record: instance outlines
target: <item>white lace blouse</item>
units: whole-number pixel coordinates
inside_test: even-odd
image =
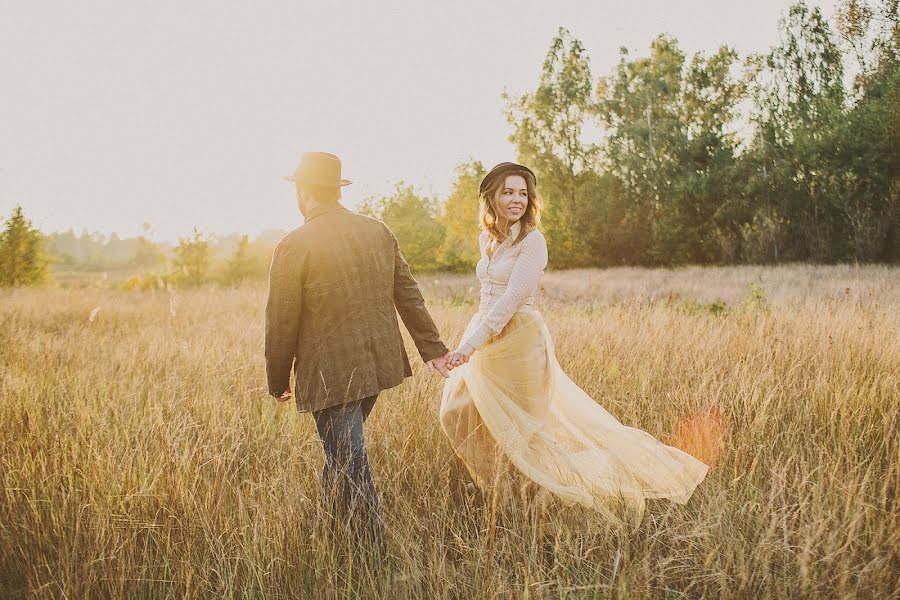
[[[515,313],[523,307],[533,306],[540,278],[547,266],[548,256],[546,241],[542,233],[536,230],[530,231],[520,243],[513,243],[521,229],[521,223],[515,222],[510,229],[510,235],[488,256],[487,249],[491,239],[486,232],[482,232],[479,241],[481,257],[475,269],[481,285],[481,296],[479,310],[482,316],[482,322],[465,341],[476,349],[482,347],[490,337],[500,333]]]

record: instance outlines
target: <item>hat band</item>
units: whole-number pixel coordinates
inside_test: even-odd
[[[295,175],[282,177],[286,180],[296,183],[330,187],[342,187],[352,184],[351,180],[330,177],[326,178],[311,176],[308,177]]]

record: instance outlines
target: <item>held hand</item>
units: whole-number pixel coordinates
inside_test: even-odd
[[[474,347],[467,343],[463,343],[457,350],[450,355],[449,362],[452,369],[467,363],[475,351]]]
[[[284,402],[290,400],[292,396],[291,388],[287,388],[280,396],[275,397],[278,402]]]
[[[441,357],[431,360],[426,363],[430,373],[434,373],[436,371],[440,373],[443,378],[448,378],[451,368],[448,364],[448,360],[451,354],[449,352]]]

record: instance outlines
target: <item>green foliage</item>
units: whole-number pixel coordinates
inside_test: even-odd
[[[13,287],[43,284],[48,279],[48,261],[44,251],[44,240],[41,234],[25,216],[21,206],[17,206],[6,221],[4,230],[0,234],[0,286],[7,287]]]
[[[779,22],[779,44],[765,54],[747,57],[741,74],[737,52],[725,46],[708,56],[701,52],[688,57],[670,35],[656,37],[646,57],[632,58],[624,48],[616,68],[597,82],[593,98],[585,90],[591,76],[584,46],[563,29],[551,43],[535,93],[509,98],[508,117],[519,158],[537,172],[546,201],[545,224],[553,267],[801,261],[900,261],[900,106],[898,56],[899,34],[897,0],[847,1],[840,6],[837,22],[839,35],[862,69],[849,93],[845,88],[842,47],[820,10],[797,1]],[[750,137],[744,140],[735,133],[745,129],[738,106],[750,106]],[[603,133],[595,144],[582,135],[588,125],[598,124]]]
[[[754,282],[748,283],[748,292],[744,302],[745,305],[751,306],[756,308],[763,309],[768,306],[765,290],[760,284]]]
[[[715,262],[719,256],[723,208],[727,205],[732,184],[737,139],[728,129],[744,87],[732,75],[732,67],[738,57],[733,50],[723,47],[709,58],[698,52],[689,62],[670,36],[661,36],[652,42],[650,57],[630,61],[625,49],[613,74],[600,80],[597,87],[597,114],[608,133],[604,151],[612,175],[619,181],[624,199],[647,235],[643,252],[632,257],[632,261],[664,264]]]
[[[442,246],[445,234],[445,228],[438,220],[438,206],[436,201],[417,195],[412,187],[399,182],[391,195],[387,196],[367,199],[361,207],[360,212],[384,221],[397,237],[402,252],[412,270],[419,272],[430,272],[438,270],[441,265],[438,259],[438,251]]]
[[[623,48],[612,71],[595,80],[584,44],[561,27],[549,45],[536,90],[503,96],[518,160],[536,171],[545,205],[543,223],[553,268],[635,265],[798,262],[900,262],[900,19],[897,0],[840,0],[833,27],[817,8],[796,1],[779,20],[779,43],[768,51],[740,59],[734,50],[724,46],[711,53],[686,53],[672,36],[660,35],[651,42],[646,56],[633,56]],[[478,259],[478,185],[485,172],[484,164],[474,159],[460,165],[451,193],[443,202],[417,195],[412,187],[399,184],[390,195],[366,200],[360,210],[384,220],[396,234],[413,270],[471,272]],[[252,277],[265,277],[273,241],[219,240],[214,248],[196,231],[193,239],[182,240],[175,252],[173,279],[190,286],[211,279],[233,285]],[[71,231],[47,236],[48,253],[64,268],[97,270],[165,268],[167,249],[142,237],[127,240]],[[857,66],[852,81],[845,82],[845,64]]]
[[[132,275],[117,285],[118,289],[129,291],[136,291],[161,290],[168,289],[169,284],[175,282],[175,278],[173,274],[169,273],[145,272]]]
[[[139,236],[136,240],[136,246],[133,254],[129,262],[132,266],[144,269],[156,267],[165,263],[165,254],[159,246],[143,236]]]
[[[780,44],[765,55],[750,57],[750,96],[753,103],[752,119],[757,131],[746,159],[762,166],[763,175],[760,187],[751,187],[748,191],[752,204],[761,205],[765,202],[770,222],[784,223],[786,238],[793,243],[782,250],[780,258],[795,260],[833,261],[844,253],[839,242],[844,238],[838,206],[841,194],[835,185],[834,170],[827,165],[836,127],[846,116],[842,57],[828,25],[818,8],[811,9],[801,2],[792,6],[779,24]]]
[[[167,244],[157,244],[144,235],[133,238],[120,238],[115,234],[108,236],[84,231],[76,235],[71,229],[64,232],[46,234],[45,239],[45,246],[53,264],[58,268],[77,271],[115,271],[139,269],[143,270],[163,267],[166,262],[166,254],[170,249]]]
[[[480,258],[478,240],[480,232],[479,213],[480,209],[478,191],[479,183],[487,171],[481,163],[473,160],[460,165],[457,169],[457,179],[449,196],[443,205],[443,212],[437,221],[444,227],[445,236],[438,255],[438,261],[442,270],[453,272],[471,272]]]
[[[180,238],[179,243],[175,250],[175,257],[173,261],[174,270],[173,274],[175,283],[187,286],[194,286],[199,285],[207,281],[211,261],[209,240],[195,227],[192,238]]]
[[[256,275],[258,271],[257,266],[257,262],[250,254],[250,244],[248,235],[243,235],[240,240],[237,248],[234,253],[227,262],[225,278],[226,283],[230,285],[236,286]]]
[[[590,250],[584,242],[583,224],[587,221],[581,214],[601,199],[585,196],[583,188],[594,183],[598,146],[584,142],[583,130],[593,109],[592,89],[593,85],[588,56],[583,44],[561,27],[553,40],[542,67],[539,85],[535,92],[517,97],[504,94],[507,105],[507,120],[514,127],[509,139],[517,148],[519,161],[533,169],[538,176],[545,207],[544,226],[549,245],[555,249],[550,258],[553,266],[583,266],[591,263]]]
[[[680,313],[688,315],[705,315],[720,316],[726,314],[729,308],[726,302],[720,299],[715,300],[711,302],[701,302],[691,299],[682,301],[675,307]]]
[[[830,131],[830,138],[823,141],[828,170],[828,187],[835,199],[834,203],[841,227],[840,238],[846,242],[841,251],[858,261],[895,261],[900,259],[900,107],[900,17],[897,0],[882,0],[878,2],[847,1],[842,5],[837,28],[843,41],[857,61],[860,70],[854,81],[854,104]]]

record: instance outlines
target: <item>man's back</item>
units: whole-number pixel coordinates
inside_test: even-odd
[[[279,393],[287,388],[291,364],[295,360],[295,392],[298,411],[313,411],[367,397],[399,384],[411,371],[397,320],[398,310],[425,361],[447,353],[400,251],[395,237],[383,223],[335,205],[311,211],[303,226],[288,234],[276,248],[270,273],[269,296],[266,312],[266,354],[270,393]]]

